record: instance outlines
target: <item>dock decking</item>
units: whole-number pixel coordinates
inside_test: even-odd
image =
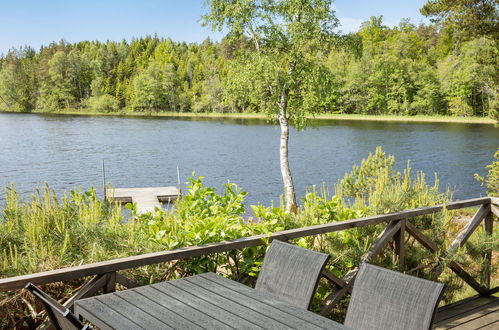
[[[121,203],[136,203],[137,207],[137,213],[141,214],[153,211],[157,207],[161,208],[161,203],[168,203],[178,198],[180,194],[179,188],[171,186],[169,187],[157,187],[135,188],[106,188],[106,198]]]
[[[438,311],[434,325],[434,329],[458,329],[462,330],[475,329],[499,329],[499,297],[492,296],[486,297],[475,296],[443,307]]]

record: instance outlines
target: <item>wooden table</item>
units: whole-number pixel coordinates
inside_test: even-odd
[[[103,295],[79,300],[75,302],[75,313],[82,316],[95,325],[103,329],[254,329],[347,329],[347,327],[309,311],[297,308],[268,295],[238,283],[212,273],[207,273],[191,277],[150,285]]]

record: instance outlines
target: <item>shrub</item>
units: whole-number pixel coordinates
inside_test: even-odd
[[[87,106],[92,110],[94,110],[100,112],[110,112],[117,111],[119,108],[118,102],[115,97],[112,96],[108,94],[102,94],[104,95],[90,97],[87,101]]]
[[[171,249],[189,246],[199,245],[261,234],[266,234],[284,229],[277,219],[258,221],[245,220],[242,216],[245,212],[244,199],[247,193],[243,191],[234,184],[229,182],[224,185],[225,190],[219,195],[214,188],[204,186],[202,182],[203,177],[197,178],[189,178],[188,190],[181,200],[176,203],[171,211],[158,210],[153,214],[146,214],[139,216],[140,221],[146,225],[141,227],[149,239],[155,243],[163,245],[167,249]],[[217,270],[238,280],[252,281],[247,276],[256,274],[255,268],[261,261],[265,248],[258,247],[244,249],[184,260],[176,262],[171,272],[165,274],[168,279],[205,272]]]
[[[499,197],[499,147],[494,156],[494,161],[489,165],[487,165],[488,171],[487,177],[484,178],[477,174],[475,174],[475,178],[483,184],[487,185],[487,192],[489,196]]]

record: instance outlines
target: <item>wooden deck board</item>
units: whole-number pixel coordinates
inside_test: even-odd
[[[492,296],[486,297],[475,296],[475,297],[443,307],[437,313],[434,329],[459,329],[463,330],[468,329],[477,329],[483,327],[493,327],[499,323],[499,297]]]
[[[156,187],[134,188],[110,188],[106,189],[106,198],[121,203],[136,203],[138,214],[154,211],[155,207],[161,208],[161,203],[167,203],[177,199],[180,193],[177,187],[169,186],[171,187]]]

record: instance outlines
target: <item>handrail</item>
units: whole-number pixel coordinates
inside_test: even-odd
[[[371,216],[362,218],[307,227],[276,232],[268,235],[259,235],[197,246],[193,246],[166,251],[145,254],[65,268],[31,274],[0,279],[0,292],[22,288],[29,282],[36,284],[44,284],[54,282],[70,280],[88,276],[105,274],[122,270],[165,262],[195,257],[265,244],[266,239],[275,239],[286,240],[338,231],[406,219],[412,217],[435,213],[444,209],[451,210],[481,205],[489,204],[497,198],[483,197],[414,209],[382,215]]]

